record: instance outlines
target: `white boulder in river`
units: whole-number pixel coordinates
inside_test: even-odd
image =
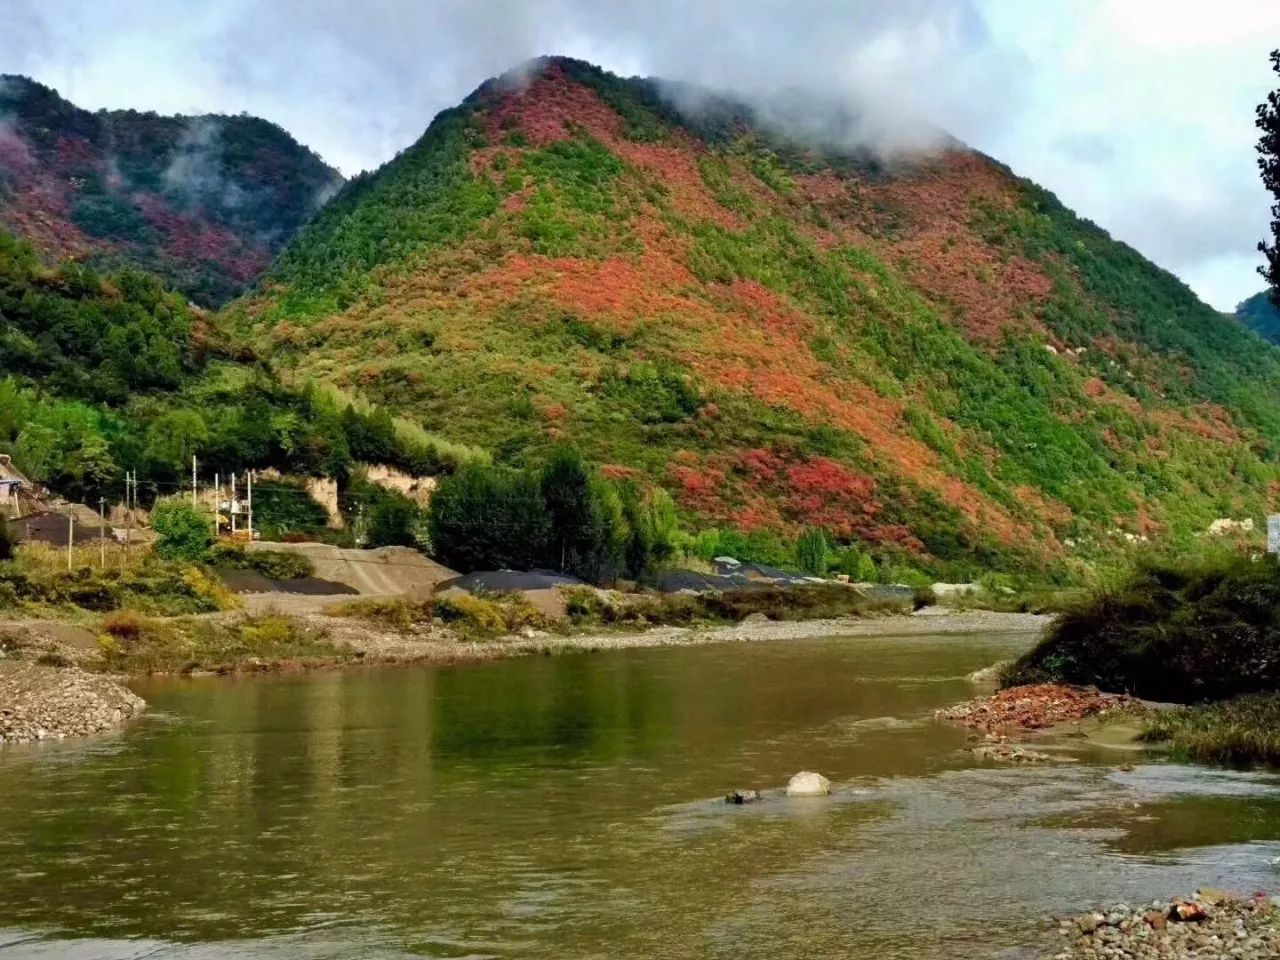
[[[827,796],[831,791],[831,784],[827,778],[817,772],[802,771],[791,778],[786,789],[787,796],[794,797]]]

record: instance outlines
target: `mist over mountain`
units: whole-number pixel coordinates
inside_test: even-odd
[[[549,57],[483,84],[392,162],[352,180],[284,251],[266,277],[265,292],[233,307],[229,322],[293,375],[330,381],[513,465],[536,459],[557,442],[570,439],[615,472],[671,489],[692,526],[719,525],[787,538],[810,526],[916,563],[1061,566],[1073,556],[1150,536],[1193,537],[1218,516],[1260,513],[1278,470],[1280,356],[1197,298],[1183,283],[994,161],[942,137],[894,159],[829,132],[856,126],[821,124],[800,140],[734,99],[650,80],[623,79],[580,61]]]
[[[250,116],[167,117],[133,111],[84,111],[62,98],[54,90],[21,76],[0,78],[0,223],[53,257],[77,257],[110,266],[132,264],[151,270],[201,305],[217,307],[245,289],[267,266],[275,254],[342,184],[342,177],[278,126]]]

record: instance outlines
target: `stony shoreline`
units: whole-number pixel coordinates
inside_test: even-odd
[[[655,627],[644,631],[561,635],[545,633],[468,642],[439,627],[405,634],[348,618],[313,615],[299,619],[324,632],[344,656],[281,661],[249,661],[232,663],[212,673],[246,673],[397,665],[483,662],[514,657],[657,647],[830,637],[859,638],[987,633],[1039,633],[1048,619],[1042,616],[975,611],[957,613],[937,612],[870,618],[776,622],[763,621],[709,628]],[[56,740],[95,734],[120,726],[144,710],[145,703],[123,685],[120,679],[92,670],[99,652],[90,630],[52,621],[6,621],[0,660],[0,744]]]
[[[1058,922],[1060,936],[1067,941],[1066,947],[1045,955],[1045,960],[1109,960],[1114,957],[1129,960],[1173,960],[1180,957],[1201,960],[1254,960],[1280,956],[1280,912],[1267,896],[1238,897],[1214,891],[1201,890],[1193,897],[1134,906],[1119,904],[1105,910],[1062,919]]]
[[[315,615],[303,619],[310,625],[326,629],[333,642],[352,648],[364,663],[441,663],[478,662],[519,656],[710,644],[813,639],[833,636],[847,639],[936,635],[1009,634],[1037,635],[1051,619],[1043,615],[978,611],[957,612],[928,610],[909,615],[790,621],[749,620],[741,623],[714,627],[652,627],[644,630],[569,634],[538,632],[474,642],[465,641],[447,631],[429,628],[420,633],[399,633],[353,619]]]
[[[21,660],[0,660],[0,744],[28,743],[93,735],[119,727],[145,709],[145,702],[116,680],[106,675],[90,673],[76,666],[56,666]]]
[[[1093,717],[1099,717],[1139,709],[1140,701],[1124,695],[1104,693],[1092,688],[1048,683],[1010,687],[993,694],[937,711],[938,718],[989,736],[1010,736],[1076,722]]]

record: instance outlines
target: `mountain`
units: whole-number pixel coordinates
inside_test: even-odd
[[[1280,343],[1280,310],[1271,299],[1269,291],[1262,291],[1241,302],[1236,308],[1235,317],[1246,326],[1271,343]]]
[[[22,76],[0,76],[0,225],[31,241],[50,258],[85,258],[106,266],[134,265],[153,272],[205,307],[224,304],[259,276],[280,249],[343,182],[342,177],[278,126],[251,116],[161,116],[133,111],[88,112],[66,101],[53,90]]]
[[[203,481],[256,467],[305,476],[343,478],[346,500],[374,510],[386,497],[352,476],[356,462],[387,465],[422,474],[452,468],[474,452],[440,445],[409,424],[398,423],[386,412],[351,405],[346,397],[309,385],[289,386],[276,377],[265,360],[225,338],[210,315],[194,309],[153,275],[133,268],[107,275],[74,260],[50,267],[31,245],[0,229],[0,453],[9,454],[28,476],[84,503],[119,502],[126,470],[141,478],[143,502],[188,486],[192,456],[198,457]],[[325,513],[292,486],[261,487],[263,498],[271,494],[276,528],[295,529],[308,515],[324,527]]]
[[[579,61],[550,57],[483,85],[457,107],[441,113],[420,140],[376,172],[352,179],[284,250],[257,293],[231,307],[230,322],[292,375],[332,382],[512,464],[539,457],[558,440],[573,440],[611,475],[644,477],[672,491],[690,528],[735,528],[785,540],[812,525],[878,553],[954,574],[981,567],[1056,570],[1151,536],[1187,542],[1221,516],[1262,516],[1280,481],[1280,354],[1199,300],[1183,283],[987,156],[948,142],[930,156],[894,160],[829,136],[796,141],[749,106],[648,80],[619,78]]]

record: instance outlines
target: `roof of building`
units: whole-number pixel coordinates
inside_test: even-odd
[[[53,543],[59,545],[66,544],[69,532],[74,543],[83,543],[100,539],[101,533],[99,526],[78,523],[69,531],[70,521],[67,516],[55,513],[40,513],[9,521],[10,529],[20,541]],[[109,539],[112,535],[108,528],[107,535]]]

